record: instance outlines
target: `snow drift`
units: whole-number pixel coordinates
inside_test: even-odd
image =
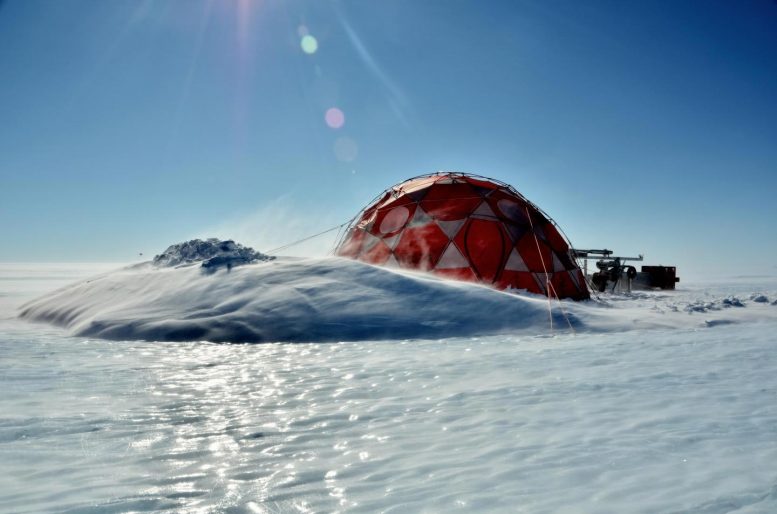
[[[235,243],[216,239],[175,244],[151,261],[123,268],[65,287],[23,306],[20,315],[23,319],[50,323],[68,329],[73,335],[122,340],[210,341],[219,342],[286,342],[465,337],[500,333],[544,335],[561,331],[605,332],[649,328],[708,328],[768,318],[777,320],[777,310],[767,295],[757,291],[748,296],[709,297],[701,292],[656,292],[610,295],[589,302],[553,301],[539,295],[509,293],[466,282],[451,281],[428,274],[383,268],[343,258],[272,258]]]
[[[393,271],[341,258],[310,259],[281,258],[274,260],[214,271],[197,266],[162,268],[146,263],[118,270],[60,290],[24,306],[21,315],[25,319],[52,323],[69,329],[73,334],[111,339],[182,340],[204,340],[224,342],[325,341],[423,337],[446,337],[528,329],[534,332],[548,324],[547,300],[540,298],[519,297],[475,285]],[[567,324],[559,310],[554,321],[559,327]]]

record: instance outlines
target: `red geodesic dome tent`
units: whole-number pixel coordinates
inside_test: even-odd
[[[335,250],[336,254],[376,265],[423,270],[454,279],[484,283],[499,289],[518,289],[559,298],[586,299],[589,295],[583,274],[570,253],[570,246],[553,221],[538,208],[509,185],[488,178],[462,173],[441,172],[410,179],[383,192],[354,219]]]

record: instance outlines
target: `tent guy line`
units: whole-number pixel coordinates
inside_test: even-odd
[[[301,243],[329,233],[335,230],[340,229],[345,226],[349,224],[352,220],[347,221],[323,231],[294,241],[279,247],[270,250],[264,253],[273,254],[280,251],[284,250],[297,245]]]

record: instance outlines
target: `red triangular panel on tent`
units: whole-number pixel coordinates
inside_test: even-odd
[[[398,243],[393,252],[401,266],[416,269],[429,270],[440,258],[449,239],[434,222],[423,226],[412,228],[405,228]],[[366,257],[365,262],[373,262]]]

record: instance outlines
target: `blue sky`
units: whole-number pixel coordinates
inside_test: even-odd
[[[773,1],[532,1],[388,0],[384,1],[208,0],[197,1],[5,0],[0,7],[0,261],[130,261],[160,252],[169,244],[196,236],[234,237],[262,248],[323,230],[350,218],[378,192],[410,176],[440,170],[470,171],[509,182],[556,219],[577,247],[609,247],[622,254],[644,253],[649,263],[678,264],[681,273],[777,274],[777,4]],[[332,107],[343,111],[346,122],[339,128],[328,127],[324,114]],[[300,44],[305,34],[315,39],[316,52],[307,53]]]

